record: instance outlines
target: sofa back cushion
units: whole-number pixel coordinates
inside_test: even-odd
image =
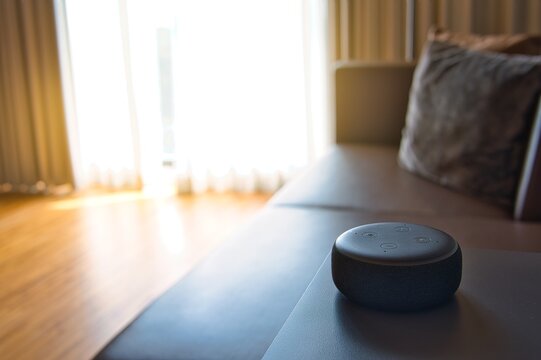
[[[337,64],[335,71],[335,88],[336,106],[335,110],[336,130],[336,142],[340,144],[351,143],[399,145],[408,103],[408,95],[415,65],[411,63],[383,63],[346,62]]]

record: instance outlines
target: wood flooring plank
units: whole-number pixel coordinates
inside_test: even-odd
[[[248,221],[268,200],[268,195],[208,194],[196,196],[150,196],[140,192],[86,194],[63,197],[28,197],[0,196],[0,354],[2,359],[89,359],[147,305],[190,269],[240,225]]]

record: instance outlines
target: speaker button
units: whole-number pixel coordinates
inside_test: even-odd
[[[375,232],[364,232],[360,235],[362,235],[362,237],[367,238],[373,238],[377,237],[377,233]]]
[[[411,229],[407,226],[403,225],[399,226],[394,227],[394,230],[397,232],[409,232],[410,230]]]
[[[431,242],[431,239],[428,237],[424,236],[418,236],[420,237],[416,237],[415,240],[418,243],[422,243],[420,244],[427,243]]]
[[[386,249],[395,249],[399,246],[395,243],[382,243],[380,246],[381,248]]]

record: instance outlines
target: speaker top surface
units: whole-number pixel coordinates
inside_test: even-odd
[[[362,225],[349,230],[344,233],[336,240],[335,249],[344,255],[360,261],[377,264],[401,266],[427,264],[442,260],[457,252],[458,243],[449,235],[442,231],[423,225],[393,222]]]

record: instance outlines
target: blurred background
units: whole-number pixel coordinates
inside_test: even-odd
[[[206,191],[273,192],[299,170],[321,155],[333,141],[332,70],[335,61],[414,62],[421,50],[428,28],[434,24],[459,32],[494,33],[539,32],[539,0],[459,0],[367,0],[347,1],[329,0],[257,1],[239,0],[198,2],[165,0],[98,0],[90,2],[77,0],[15,1],[3,0],[2,5],[2,90],[0,164],[0,191],[19,193],[59,193],[91,188],[122,190],[145,189],[183,193],[201,193]]]

